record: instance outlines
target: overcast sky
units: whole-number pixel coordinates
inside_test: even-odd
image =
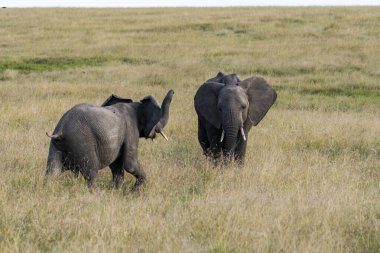
[[[181,1],[167,0],[158,0],[156,1],[140,0],[129,1],[115,0],[39,0],[0,0],[0,6],[3,7],[183,7],[193,6],[197,7],[216,6],[334,6],[338,5],[342,6],[369,5],[380,5],[380,0],[302,0],[255,0],[257,1],[249,0],[244,1],[240,0],[224,0],[220,1],[210,0],[185,0]]]

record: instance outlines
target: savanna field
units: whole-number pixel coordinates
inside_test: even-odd
[[[198,8],[118,9],[0,9],[0,187],[0,252],[283,252],[380,252],[380,7],[344,8],[307,8]],[[99,191],[91,195],[84,179],[68,171],[43,187],[43,181],[50,139],[44,133],[51,133],[62,114],[76,104],[84,102],[99,105],[113,93],[137,101],[148,95],[154,95],[160,103],[169,89],[174,89],[175,93],[170,109],[170,119],[165,131],[170,141],[158,137],[155,141],[140,139],[139,159],[148,177],[148,185],[139,192],[130,192],[135,179],[128,173],[121,190],[112,190],[110,168],[100,170],[97,179]],[[256,75],[263,76],[277,91],[278,99],[261,123],[250,131],[245,167],[214,168],[206,160],[197,139],[197,119],[193,104],[194,93],[204,81],[216,75],[218,71],[237,74],[243,79]]]

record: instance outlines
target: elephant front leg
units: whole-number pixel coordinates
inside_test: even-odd
[[[136,179],[136,181],[133,187],[132,186],[132,191],[135,191],[140,189],[146,182],[146,175],[140,164],[138,160],[138,156],[137,147],[126,147],[124,153],[124,161],[123,166],[126,171],[133,175]]]
[[[210,125],[207,129],[207,135],[208,141],[210,144],[209,148],[209,152],[210,152],[212,157],[215,164],[216,165],[218,165],[220,163],[222,154],[222,147],[223,143],[221,141],[222,130],[221,129],[217,129]]]
[[[204,155],[208,156],[210,155],[209,152],[210,144],[208,140],[207,133],[207,132],[202,123],[200,118],[198,116],[198,140],[202,148]]]
[[[116,161],[109,166],[111,169],[113,178],[112,180],[112,184],[113,188],[118,189],[120,188],[124,180],[124,171],[122,165],[122,159],[120,158],[119,157]]]
[[[244,166],[245,155],[246,151],[246,142],[241,141],[241,143],[239,143],[234,154],[235,161],[240,167]]]
[[[131,162],[127,164],[127,166],[126,171],[133,175],[136,179],[136,181],[133,187],[132,186],[132,191],[135,191],[140,189],[146,182],[146,175],[139,162],[137,161],[131,161]]]
[[[222,144],[220,143],[219,139],[218,139],[211,141],[210,149],[212,156],[213,161],[215,165],[217,165],[221,162],[222,158],[222,147],[221,149]]]
[[[241,167],[244,166],[244,162],[245,158],[246,150],[248,139],[248,131],[244,130],[246,138],[246,140],[243,139],[240,135],[237,144],[237,146],[234,153],[235,162]]]
[[[124,179],[124,172],[122,169],[116,173],[113,173],[113,178],[112,185],[113,183],[113,188],[118,189],[120,188],[123,183]]]

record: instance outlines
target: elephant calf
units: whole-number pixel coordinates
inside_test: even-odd
[[[78,104],[64,114],[56,126],[51,139],[45,177],[52,174],[59,174],[64,170],[71,170],[82,173],[90,189],[96,188],[95,178],[99,169],[109,166],[112,171],[114,187],[119,188],[124,178],[124,170],[132,174],[136,179],[133,189],[136,189],[146,181],[146,175],[138,160],[138,147],[139,137],[155,139],[157,133],[162,134],[167,139],[162,131],[168,121],[169,115],[169,107],[174,93],[171,89],[167,94],[160,107],[154,97],[148,96],[136,103],[129,99],[124,99],[114,95],[110,96],[100,107],[87,104]]]
[[[222,153],[225,161],[229,161],[233,156],[238,163],[243,164],[245,156],[248,133],[253,125],[254,127],[261,121],[275,101],[277,97],[275,90],[261,77],[252,77],[245,80],[241,81],[236,74],[226,75],[220,72],[215,77],[208,80],[198,89],[194,98],[194,103],[195,109],[198,115],[198,140],[206,156],[210,156],[216,161],[218,161]]]

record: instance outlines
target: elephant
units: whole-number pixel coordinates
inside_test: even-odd
[[[157,132],[167,139],[163,129],[169,121],[169,108],[174,91],[169,90],[160,107],[153,96],[147,96],[138,102],[134,102],[130,99],[125,99],[113,94],[100,106],[96,106],[88,104],[78,104],[64,114],[56,126],[52,135],[47,135],[51,138],[44,181],[51,175],[59,175],[65,170],[70,170],[82,174],[86,181],[90,191],[97,188],[95,182],[98,170],[109,166],[112,172],[112,183],[114,188],[119,188],[124,181],[124,169],[134,176],[136,180],[132,190],[138,190],[146,182],[146,175],[138,160],[138,144],[141,137],[155,139]]]
[[[226,75],[220,71],[215,77],[208,80],[200,86],[195,95],[194,100],[194,105],[198,118],[198,139],[201,146],[206,157],[213,159],[217,165],[222,159],[224,165],[234,160],[240,165],[244,165],[248,134],[252,126],[257,126],[277,99],[277,92],[268,84],[264,78],[256,76],[241,81],[236,74]]]

